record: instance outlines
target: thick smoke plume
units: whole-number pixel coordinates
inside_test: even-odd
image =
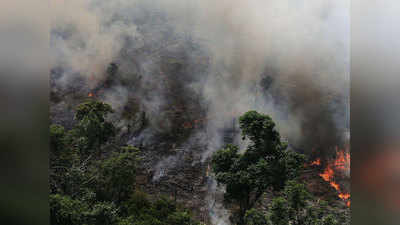
[[[195,127],[194,122],[203,124],[191,135],[200,135],[207,142],[202,150],[197,153],[199,163],[205,162],[213,152],[223,145],[226,128],[235,128],[235,119],[243,113],[253,109],[272,115],[282,135],[294,149],[308,153],[318,151],[322,155],[329,156],[335,153],[334,146],[345,144],[349,127],[348,105],[349,91],[349,1],[259,0],[182,1],[176,0],[118,0],[114,1],[98,0],[85,1],[73,0],[61,0],[53,3],[54,12],[51,37],[51,46],[53,65],[52,79],[59,93],[94,91],[112,104],[123,118],[123,110],[135,104],[139,105],[149,126],[133,137],[128,135],[129,143],[141,145],[151,144],[156,134],[162,131],[174,132],[182,127],[184,120],[191,123],[183,127]],[[112,72],[119,82],[108,81],[110,63],[118,64],[118,72]],[[156,166],[156,176],[161,176],[166,159],[171,159],[174,165],[178,162],[169,156]],[[128,119],[120,118],[119,126],[128,131],[132,129]],[[166,68],[165,64],[177,59],[185,64]],[[179,113],[173,116],[168,111],[174,104],[181,107],[173,109]],[[56,107],[62,107],[65,101],[57,101]],[[226,224],[228,221],[213,221],[214,224]],[[190,142],[183,146],[194,146],[199,144]]]

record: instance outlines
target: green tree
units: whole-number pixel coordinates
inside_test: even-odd
[[[243,224],[243,219],[245,212],[254,206],[255,202],[259,199],[266,189],[271,189],[276,192],[282,190],[286,182],[297,177],[304,164],[305,159],[304,156],[287,149],[287,144],[281,141],[280,135],[275,128],[275,124],[269,116],[255,111],[249,111],[240,117],[239,122],[243,139],[249,139],[250,143],[245,152],[241,154],[237,146],[229,145],[213,154],[211,163],[214,174],[215,172],[217,183],[226,185],[226,192],[224,196],[225,201],[231,203],[236,203],[239,207],[237,214],[239,224]]]
[[[138,216],[141,214],[146,213],[146,211],[150,208],[152,203],[150,202],[146,193],[139,191],[135,191],[127,201],[125,201],[124,206],[124,213],[128,215]]]
[[[146,195],[140,192],[135,192],[131,197],[125,204],[125,208],[127,209],[128,217],[121,221],[119,225],[131,224],[138,225],[201,225],[196,221],[194,220],[189,212],[183,209],[179,206],[173,201],[165,197],[158,198],[156,201],[152,202],[149,201]]]
[[[97,202],[92,205],[86,201],[77,199],[73,199],[69,196],[64,196],[57,194],[55,195],[50,195],[50,214],[51,224],[73,225],[82,224],[104,225],[108,225],[115,224],[118,220],[118,211],[116,207],[113,203],[103,202]]]
[[[159,198],[152,203],[144,193],[135,192],[136,171],[140,160],[138,148],[130,146],[118,146],[113,139],[115,135],[115,129],[112,123],[106,121],[107,114],[113,111],[108,104],[91,100],[78,106],[75,117],[77,123],[75,127],[67,131],[64,127],[57,125],[50,125],[51,149],[50,176],[51,191],[50,200],[50,216],[51,224],[58,225],[111,225],[115,224],[124,225],[199,225],[189,213],[176,205],[176,203],[166,198]],[[108,151],[101,154],[104,149]]]
[[[118,209],[113,202],[96,202],[91,208],[89,212],[87,213],[89,224],[98,225],[111,225],[116,224],[119,220]]]
[[[330,214],[326,216],[322,219],[321,225],[338,225],[338,223],[334,216],[335,215]]]
[[[100,147],[115,136],[115,129],[112,123],[106,121],[107,114],[113,112],[111,106],[102,102],[91,100],[77,106],[75,117],[76,123],[73,129],[66,131],[65,128],[59,125],[50,125],[50,144],[51,148],[50,157],[50,185],[52,193],[59,192],[66,194],[77,195],[90,184],[93,179],[89,173],[89,168],[93,168],[94,158],[92,153],[97,152],[100,157]],[[114,148],[120,149],[119,145]]]
[[[76,224],[84,224],[87,222],[87,218],[85,214],[88,212],[89,206],[84,202],[79,200],[75,200],[68,196],[64,196],[57,194],[53,195],[50,195],[49,203],[50,205],[50,220],[51,224],[75,225]]]
[[[60,125],[50,125],[50,154],[49,152],[50,159],[50,192],[54,194],[55,193],[61,191],[65,193],[66,189],[70,189],[69,181],[68,176],[76,172],[73,168],[74,163],[79,157],[74,148],[71,148],[67,145],[69,136],[69,132],[65,131],[64,127]],[[75,179],[79,177],[74,177]]]
[[[113,111],[110,105],[102,102],[92,100],[87,102],[80,104],[77,108],[75,116],[75,120],[77,121],[76,130],[76,134],[79,138],[79,142],[82,147],[87,151],[98,151],[100,146],[115,136],[115,129],[114,125],[110,122],[106,121],[106,116]]]
[[[198,224],[198,223],[194,221],[189,213],[185,211],[178,211],[169,215],[166,220],[167,223],[172,225],[193,225]]]
[[[310,199],[311,196],[304,186],[304,184],[298,183],[296,181],[290,180],[285,187],[284,194],[288,202],[289,206],[290,218],[293,224],[303,224],[306,219],[304,216],[304,212],[306,208],[307,204],[307,200]]]
[[[63,150],[64,146],[65,131],[64,127],[59,125],[54,124],[50,126],[50,148],[53,153],[57,154],[61,151]]]
[[[289,209],[289,205],[286,199],[282,197],[277,197],[272,200],[269,210],[270,212],[270,220],[273,225],[288,225],[290,220]]]
[[[260,211],[253,208],[253,209],[248,210],[245,215],[244,222],[247,225],[268,225],[268,220],[266,216]]]
[[[91,168],[94,170],[93,174],[97,175],[96,180],[98,191],[99,198],[105,200],[114,201],[118,203],[127,198],[133,193],[134,189],[137,165],[139,161],[139,157],[138,156],[139,150],[131,146],[123,147],[119,152],[112,152],[110,157],[104,160],[99,161]]]
[[[327,207],[327,202],[320,200],[322,201],[312,202],[313,198],[311,194],[307,191],[305,185],[292,180],[288,181],[281,196],[273,199],[271,203],[269,208],[270,216],[270,222],[274,225],[289,225],[287,224],[296,225],[334,225],[338,224],[337,220],[334,215],[328,213],[330,213]]]
[[[298,218],[302,221],[299,222],[305,225],[319,225],[322,223],[322,219],[326,213],[327,214],[329,211],[327,207],[328,205],[327,201],[319,200],[313,204],[312,203],[306,206],[305,209],[304,217],[302,218]]]

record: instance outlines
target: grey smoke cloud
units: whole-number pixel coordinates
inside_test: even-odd
[[[349,62],[349,1],[326,2],[316,1],[254,1],[202,1],[202,3],[186,3],[187,10],[182,13],[174,11],[174,7],[163,6],[172,10],[178,21],[185,21],[182,30],[189,32],[200,40],[206,40],[205,44],[212,53],[212,68],[213,76],[208,76],[203,94],[211,101],[210,111],[211,117],[217,119],[212,123],[224,123],[253,108],[272,115],[282,133],[302,148],[329,147],[340,142],[344,132],[348,130]],[[264,102],[256,97],[257,92],[262,92],[258,84],[263,74],[273,77],[275,81],[271,89],[275,94],[269,94]],[[275,104],[287,104],[288,116],[282,116],[282,112]],[[270,74],[266,73],[266,67],[279,72]]]
[[[89,84],[94,87],[104,79],[107,65],[115,60],[119,63],[122,76],[127,79],[140,80],[140,85],[130,90],[121,87],[105,92],[105,99],[122,110],[128,99],[122,96],[131,92],[140,99],[142,109],[146,111],[151,125],[157,130],[162,129],[158,125],[164,121],[168,129],[172,122],[156,112],[170,104],[165,86],[171,84],[162,79],[164,75],[160,73],[162,62],[156,52],[142,53],[150,45],[155,49],[162,48],[165,43],[171,44],[166,49],[170,52],[180,52],[176,49],[183,48],[190,65],[197,63],[193,53],[178,44],[182,43],[171,38],[170,31],[183,39],[188,38],[199,44],[208,55],[209,61],[207,76],[190,70],[176,80],[182,87],[182,96],[188,93],[202,97],[202,107],[207,110],[207,121],[205,129],[207,134],[208,148],[202,152],[201,161],[204,161],[223,144],[221,129],[230,126],[233,120],[245,112],[253,109],[270,114],[277,123],[279,131],[293,145],[307,152],[316,147],[328,154],[334,147],[345,141],[349,126],[349,6],[350,2],[346,0],[328,1],[306,0],[254,0],[242,1],[236,0],[202,1],[186,0],[119,0],[115,1],[95,0],[88,1],[70,0],[61,0],[52,2],[53,12],[51,44],[52,62],[53,67],[61,66],[68,69],[64,76],[72,76],[78,74],[88,80]],[[267,90],[260,81],[267,76],[273,81]],[[163,171],[166,160],[158,163],[157,170]],[[153,24],[151,31],[141,24]],[[229,224],[225,219],[216,224]],[[154,137],[148,133],[142,137]],[[60,79],[69,83],[69,79]],[[176,161],[170,157],[168,161]]]

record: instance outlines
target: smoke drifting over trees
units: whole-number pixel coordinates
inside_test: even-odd
[[[209,72],[201,74],[186,71],[183,86],[192,88],[197,94],[207,100],[208,117],[213,119],[213,125],[222,124],[249,109],[262,110],[272,114],[279,122],[282,132],[297,143],[302,143],[301,148],[326,147],[339,142],[348,123],[347,103],[349,82],[348,75],[348,1],[323,2],[317,1],[306,2],[300,1],[202,1],[201,3],[192,1],[137,1],[61,1],[54,5],[55,10],[52,34],[52,47],[55,65],[65,68],[64,79],[68,81],[71,74],[78,74],[89,79],[92,75],[98,80],[103,79],[105,67],[111,62],[120,61],[122,73],[141,73],[144,82],[149,82],[156,86],[163,81],[154,74],[161,64],[156,52],[143,54],[147,46],[155,44],[161,47],[181,44],[176,38],[189,38],[194,42],[199,43],[209,58]],[[156,105],[165,103],[163,90],[154,90],[151,103]],[[268,91],[260,87],[260,81],[267,75],[274,79]],[[190,60],[193,54],[182,46],[176,46],[182,49]],[[262,94],[266,98],[256,98]],[[288,105],[283,108],[276,105]]]
[[[68,117],[68,110],[64,111],[66,101],[75,101],[80,96],[86,96],[89,92],[110,103],[117,112],[120,130],[125,131],[127,141],[132,144],[149,145],[159,132],[187,135],[182,129],[196,128],[183,146],[194,146],[197,139],[208,144],[197,153],[199,162],[203,162],[223,144],[224,129],[232,127],[232,121],[245,112],[253,109],[271,115],[283,137],[289,140],[290,145],[297,150],[309,153],[314,149],[328,156],[335,146],[344,144],[349,126],[348,104],[349,92],[349,1],[341,0],[336,1],[250,0],[246,1],[228,0],[215,1],[143,0],[118,0],[114,1],[100,0],[83,1],[75,0],[60,0],[52,3],[53,13],[51,32],[52,73],[51,78],[53,93],[58,96],[73,96],[66,99],[54,101],[53,110]],[[143,113],[148,126],[132,127],[131,120],[140,120],[139,116],[126,115],[127,107],[130,111]],[[117,71],[111,75],[107,69],[110,63],[117,65]],[[160,158],[157,168],[162,169],[169,157]],[[129,134],[129,130],[136,130],[135,134]]]

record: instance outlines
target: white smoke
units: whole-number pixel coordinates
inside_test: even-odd
[[[79,74],[95,84],[103,78],[105,69],[110,62],[119,59],[127,38],[132,40],[133,49],[139,49],[152,40],[166,41],[159,31],[140,30],[140,21],[150,22],[155,18],[145,13],[151,12],[165,15],[165,24],[172,27],[175,33],[190,37],[204,47],[210,55],[209,76],[187,84],[197,94],[203,97],[207,103],[207,121],[206,128],[208,147],[202,154],[201,161],[204,161],[223,144],[221,129],[245,112],[254,109],[272,116],[282,135],[295,143],[333,143],[337,141],[335,136],[343,134],[342,129],[348,129],[348,111],[341,102],[348,102],[349,90],[349,0],[330,1],[310,0],[254,0],[242,1],[236,0],[204,1],[156,0],[119,0],[115,1],[95,0],[62,0],[52,3],[53,13],[51,46],[53,65],[68,68],[68,75]],[[168,103],[164,97],[163,84],[155,72],[160,66],[156,56],[147,58],[135,59],[142,63],[142,84],[151,91],[145,98],[141,98],[141,103],[155,131],[162,124],[166,127],[170,127],[170,121],[164,120],[164,116],[159,114],[160,109]],[[122,107],[128,100],[120,94],[137,91],[140,98],[142,93],[137,90],[118,89],[117,93],[107,92],[105,99],[117,107]],[[172,155],[157,164],[155,180],[164,175],[163,171],[179,162]],[[266,75],[271,76],[274,80],[269,93],[262,89],[259,82]],[[145,142],[152,137],[152,129],[148,129],[131,143]],[[226,215],[226,211],[217,212],[215,208],[211,215],[215,224],[223,224],[214,215]],[[130,74],[132,68],[125,68],[123,72]],[[146,36],[145,31],[152,34]],[[200,75],[190,74],[195,77]]]

